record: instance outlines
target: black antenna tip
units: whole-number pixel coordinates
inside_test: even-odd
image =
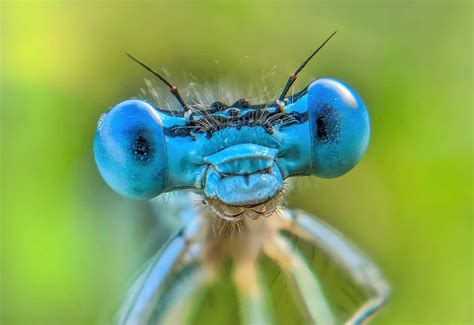
[[[129,51],[125,52],[125,55],[129,58],[136,62],[141,64],[137,58],[129,52],[127,52]]]

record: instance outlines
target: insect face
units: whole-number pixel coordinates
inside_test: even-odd
[[[368,144],[370,127],[367,110],[356,92],[340,81],[326,78],[313,82],[305,91],[286,101],[283,113],[275,104],[249,106],[245,108],[221,106],[220,110],[211,108],[193,112],[193,119],[174,115],[167,111],[161,110],[142,100],[127,100],[115,106],[100,119],[95,140],[95,156],[100,172],[109,185],[121,194],[135,198],[151,198],[165,192],[183,188],[193,188],[201,192],[208,201],[239,208],[233,210],[239,213],[250,207],[260,206],[279,196],[285,178],[301,175],[314,175],[326,178],[339,176],[351,169],[361,158]]]
[[[220,216],[231,218],[248,214],[270,214],[276,206],[276,201],[283,188],[283,180],[291,176],[312,175],[327,178],[339,176],[347,172],[360,160],[368,145],[370,130],[368,113],[359,95],[347,85],[335,79],[325,78],[315,81],[301,92],[290,97],[286,96],[298,73],[335,33],[333,33],[290,77],[277,102],[253,105],[243,98],[230,105],[217,101],[206,107],[187,105],[179,93],[178,89],[151,68],[129,54],[131,58],[156,76],[167,85],[183,109],[179,112],[160,109],[143,100],[127,100],[115,106],[101,117],[96,133],[94,145],[95,158],[100,172],[107,183],[120,194],[134,198],[150,199],[164,192],[187,188],[198,190]]]

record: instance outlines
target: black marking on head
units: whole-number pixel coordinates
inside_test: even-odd
[[[153,151],[153,147],[149,140],[148,131],[141,129],[136,131],[131,144],[131,152],[132,156],[137,162],[141,164],[145,164],[149,163],[152,157]]]
[[[245,99],[239,99],[231,105],[229,106],[236,108],[242,108],[246,109],[250,107],[250,103]]]
[[[316,115],[317,137],[322,141],[326,143],[336,141],[338,137],[340,129],[340,118],[336,111],[331,104],[326,103],[321,105]]]
[[[224,103],[219,101],[212,102],[209,106],[210,109],[213,110],[221,111],[227,109],[229,107],[228,105]]]
[[[237,108],[231,107],[233,108],[228,109],[227,113],[228,115],[229,116],[236,117],[240,115],[240,110]]]
[[[243,126],[256,127],[263,127],[269,134],[273,133],[275,127],[283,128],[290,125],[303,123],[307,121],[308,117],[307,113],[303,113],[293,112],[289,113],[281,112],[269,112],[276,107],[275,102],[251,105],[246,99],[241,99],[230,105],[217,101],[206,107],[198,106],[190,106],[193,110],[194,119],[190,119],[185,125],[177,125],[163,128],[164,134],[170,137],[185,137],[189,136],[196,140],[195,135],[200,134],[205,134],[208,138],[212,137],[213,133],[225,128],[234,127],[239,131]],[[302,97],[307,94],[307,87],[291,96],[288,96],[285,100],[286,105],[294,103]],[[183,112],[179,112],[155,108],[158,112],[175,117],[184,117]],[[227,110],[227,117],[221,114]]]
[[[198,120],[191,120],[185,125],[179,125],[163,128],[164,134],[171,137],[183,137],[190,136],[194,134],[206,134],[206,138],[211,138],[214,133],[225,128],[235,127],[239,131],[243,126],[254,127],[263,127],[267,133],[272,134],[274,127],[282,128],[291,125],[305,123],[308,119],[308,114],[295,112],[288,113],[272,112],[256,110],[252,110],[244,113],[239,116],[205,115]],[[266,112],[264,115],[262,112]]]

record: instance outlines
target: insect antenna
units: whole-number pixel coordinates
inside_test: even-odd
[[[324,46],[337,32],[338,31],[334,31],[313,53],[303,62],[289,78],[282,92],[277,101],[277,106],[278,104],[279,108],[285,98],[290,88],[296,80],[298,74],[315,55],[321,50]]]
[[[184,110],[186,112],[190,111],[190,109],[184,101],[179,92],[176,86],[173,85],[152,68],[139,60],[131,54],[128,52],[126,52],[126,55],[131,59],[137,63],[157,77],[165,84],[168,86],[170,91],[177,100]]]

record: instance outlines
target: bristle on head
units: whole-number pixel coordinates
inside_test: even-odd
[[[222,103],[228,106],[240,100],[244,99],[253,104],[258,104],[271,101],[272,99],[269,95],[268,88],[250,87],[243,92],[238,85],[227,82],[221,82],[213,85],[205,83],[200,83],[192,77],[192,80],[180,88],[183,96],[192,108],[196,110],[204,110],[209,108],[213,103],[218,102]],[[155,106],[165,110],[180,112],[182,109],[176,105],[176,102],[170,94],[153,80],[145,79],[146,88],[142,89],[138,97],[152,102]]]

